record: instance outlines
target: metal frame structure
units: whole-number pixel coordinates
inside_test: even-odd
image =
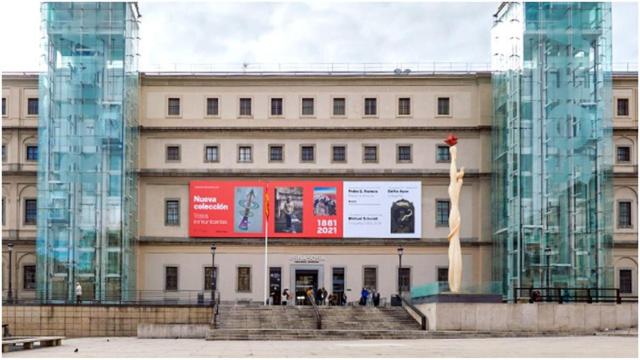
[[[522,287],[578,287],[601,288],[611,287],[613,281],[612,258],[612,191],[611,36],[611,3],[565,3],[509,2],[502,5],[496,14],[492,34],[492,77],[494,116],[493,150],[493,234],[495,245],[494,278],[502,281],[503,295],[512,300],[514,289]]]
[[[53,2],[41,4],[44,61],[46,69],[40,76],[39,148],[41,157],[38,166],[37,290],[40,301],[73,302],[76,281],[82,285],[83,299],[90,301],[125,301],[135,295],[135,251],[137,182],[136,175],[139,78],[137,67],[138,19],[137,5],[133,3],[90,3]]]

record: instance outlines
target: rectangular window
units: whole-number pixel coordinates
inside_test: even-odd
[[[411,270],[410,268],[402,267],[404,268],[400,268],[398,273],[399,277],[399,282],[400,290],[405,293],[410,291],[411,283]]]
[[[240,116],[251,116],[252,114],[252,99],[250,98],[240,98],[240,102],[239,105],[240,107],[239,112]]]
[[[168,101],[168,115],[173,116],[179,116],[180,114],[180,99],[178,98],[169,98]]]
[[[38,159],[38,146],[36,145],[27,145],[26,148],[26,160],[31,161],[37,161]]]
[[[437,148],[436,158],[436,162],[450,162],[450,157],[449,146],[445,145],[438,145]]]
[[[165,200],[165,226],[180,226],[180,204],[179,200]]]
[[[448,268],[446,267],[441,267],[437,269],[437,281],[440,282],[448,282]]]
[[[204,290],[212,290],[212,287],[211,270],[212,269],[209,265],[209,267],[205,267],[204,272]],[[217,284],[218,267],[216,265],[215,269],[213,282]],[[215,288],[217,289],[217,285]]]
[[[5,225],[6,221],[6,198],[3,197],[2,200],[2,225]]]
[[[398,114],[401,115],[410,115],[411,113],[411,103],[410,98],[399,98],[398,103]]]
[[[282,116],[283,114],[283,99],[281,98],[272,98],[271,101],[271,116]]]
[[[313,162],[314,160],[315,150],[315,146],[311,145],[304,145],[306,146],[301,146],[301,161],[304,162]]]
[[[312,98],[302,98],[302,115],[305,116],[309,116],[314,115],[314,99]]]
[[[410,145],[401,145],[397,147],[397,158],[398,162],[411,162],[412,160],[412,149]]]
[[[35,199],[26,199],[25,201],[24,224],[29,225],[35,225],[37,220],[37,200]]]
[[[242,267],[237,267],[237,292],[251,292],[251,268],[246,266]]]
[[[238,162],[241,162],[248,163],[252,162],[252,147],[250,146],[239,146],[238,151]]]
[[[436,203],[436,226],[447,226],[448,224],[448,220],[450,208],[450,204],[449,200],[437,200]]]
[[[337,145],[332,147],[332,161],[335,162],[346,162],[346,147],[341,145]]]
[[[219,147],[216,145],[207,145],[209,146],[205,146],[205,162],[219,162]]]
[[[620,269],[619,272],[619,287],[620,293],[624,293],[626,294],[631,293],[633,292],[632,283],[632,270],[628,269]]]
[[[363,151],[364,152],[363,157],[363,161],[366,163],[374,163],[378,161],[378,147],[374,145],[366,145],[368,146],[364,146]]]
[[[178,146],[167,146],[166,149],[166,160],[169,161],[180,161],[181,158],[180,153],[180,147]]]
[[[27,114],[30,115],[38,115],[38,109],[39,103],[38,98],[28,98],[28,103]]]
[[[7,115],[6,98],[3,97],[2,100],[2,114],[3,116]]]
[[[438,97],[437,102],[437,115],[450,115],[450,98],[448,97]]]
[[[365,106],[364,112],[366,116],[373,116],[377,115],[377,99],[375,98],[365,98],[365,102],[364,106]]]
[[[7,161],[7,148],[5,144],[3,144],[2,147],[2,161],[5,162]]]
[[[166,266],[165,269],[165,290],[168,291],[177,291],[178,289],[178,267],[174,266]]]
[[[629,201],[619,201],[618,204],[618,228],[632,228],[632,223],[631,202]]]
[[[631,161],[631,150],[629,146],[619,146],[616,151],[617,155],[617,162],[622,162],[626,163]]]
[[[36,265],[24,265],[23,268],[23,289],[26,290],[35,290],[36,288]]]
[[[344,98],[334,98],[333,101],[333,115],[336,116],[342,116],[346,115],[346,99]]]
[[[283,161],[283,146],[281,145],[271,145],[269,148],[269,161],[274,162],[279,162]]]
[[[332,268],[332,291],[334,294],[338,293],[340,294],[344,292],[345,288],[344,289],[345,283],[345,269],[342,267],[334,267],[336,268]]]
[[[619,98],[621,99],[617,99],[617,116],[629,116],[629,99],[625,98]]]
[[[377,289],[377,268],[375,267],[365,267],[364,269],[363,280],[363,287],[370,289]]]
[[[217,98],[207,98],[207,115],[210,116],[215,116],[219,115],[219,99]]]

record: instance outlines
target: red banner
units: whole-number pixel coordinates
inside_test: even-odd
[[[275,182],[245,181],[214,182],[210,181],[194,181],[190,183],[189,231],[190,237],[263,237],[265,218],[269,221],[269,237],[330,238],[342,237],[342,181],[279,181]]]

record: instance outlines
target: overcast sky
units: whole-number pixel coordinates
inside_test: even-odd
[[[296,2],[279,3],[221,2],[150,2],[140,1],[141,14],[140,69],[145,70],[175,64],[245,63],[348,63],[455,62],[490,63],[490,31],[493,14],[500,2],[452,3],[429,2],[374,3]],[[0,57],[0,66],[4,71],[37,70],[40,59],[40,15],[38,1],[9,2],[2,0],[0,11],[0,29],[2,36],[2,51]],[[615,63],[637,62],[638,50],[638,8],[636,3],[613,3],[613,59]]]

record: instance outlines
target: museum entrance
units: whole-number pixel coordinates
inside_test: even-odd
[[[309,301],[306,297],[306,292],[309,287],[313,288],[314,294],[318,287],[318,270],[296,269],[295,272],[295,287],[296,305],[310,305]]]

